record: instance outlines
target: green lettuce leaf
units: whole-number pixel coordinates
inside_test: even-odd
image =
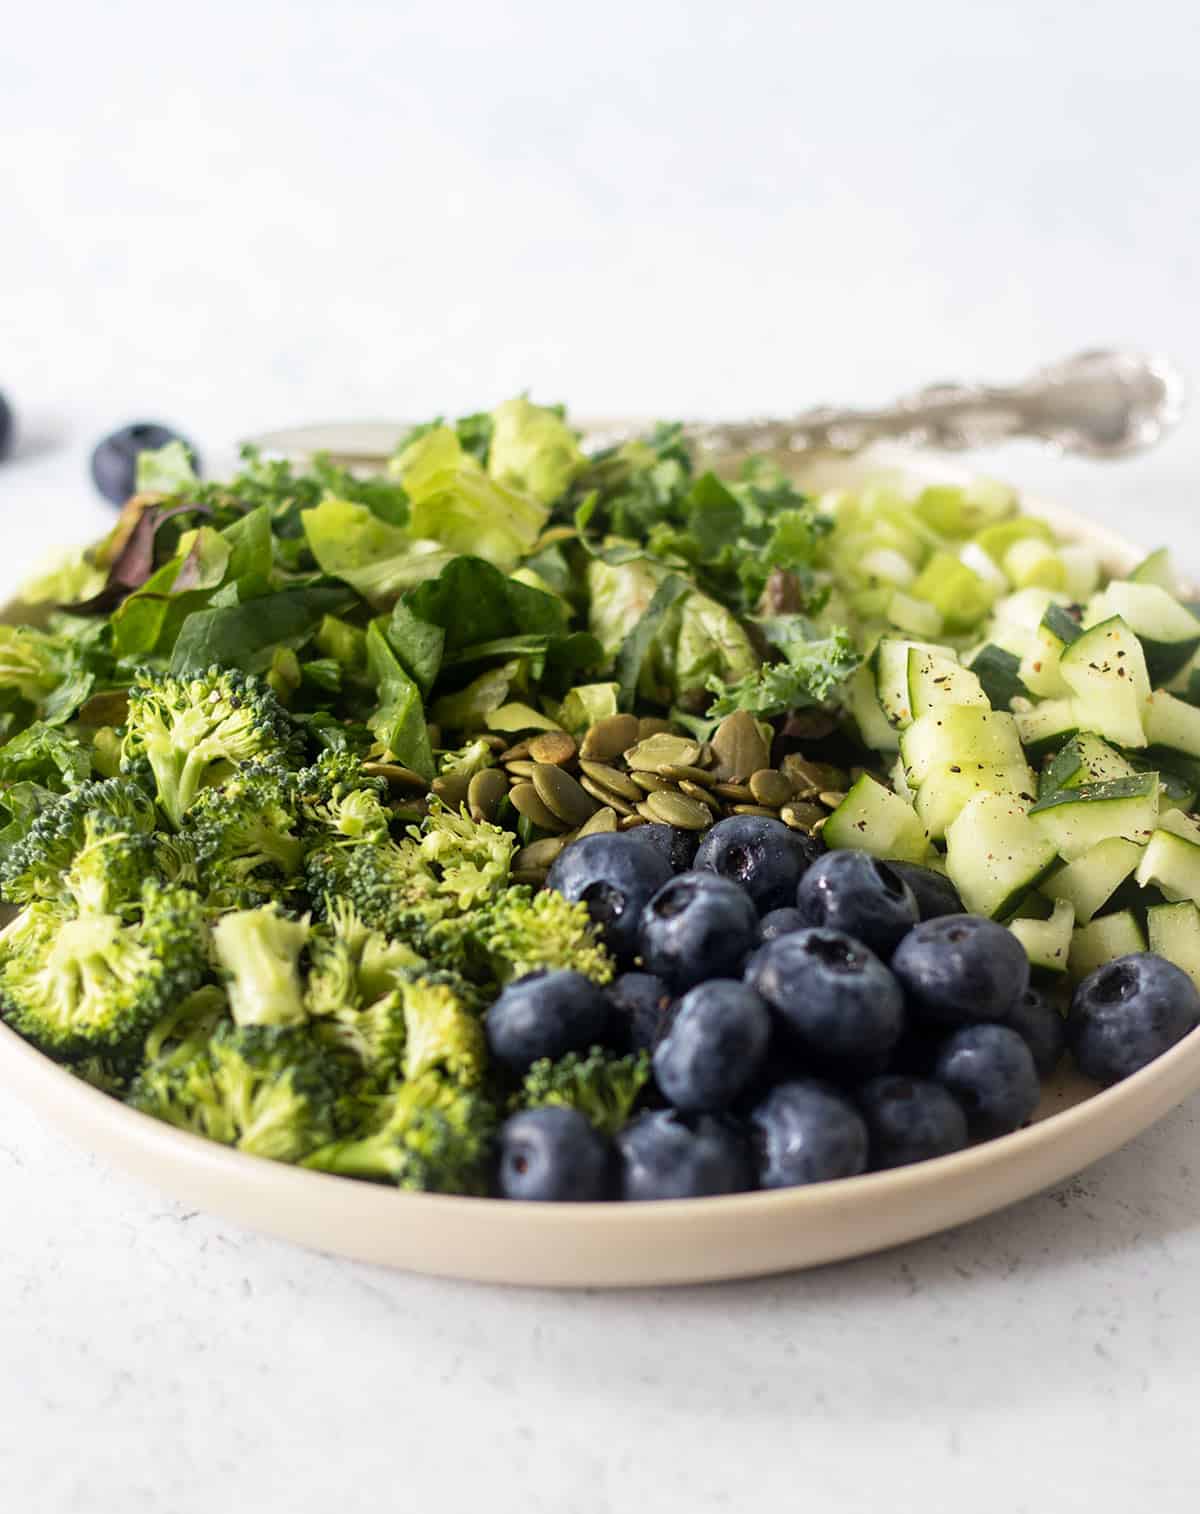
[[[174,494],[188,490],[199,482],[193,463],[193,456],[184,443],[176,440],[160,448],[141,452],[136,460],[136,492],[156,492],[166,494]]]
[[[348,583],[374,605],[388,606],[405,590],[440,573],[455,554],[433,539],[415,539],[404,529],[391,524],[375,515],[367,505],[330,496],[300,515],[310,551],[324,573]]]
[[[297,651],[314,635],[326,615],[342,612],[353,602],[346,589],[316,586],[285,589],[241,605],[205,609],[191,613],[182,625],[171,655],[169,670],[175,676],[201,672],[214,663],[260,673],[270,668],[275,650],[282,645]]]
[[[516,398],[500,405],[492,413],[493,426],[487,465],[490,477],[549,506],[562,495],[587,462],[575,435],[557,410],[534,405],[524,398]]]
[[[388,620],[381,617],[371,622],[366,634],[367,668],[377,690],[378,706],[366,723],[397,761],[430,781],[436,773],[425,719],[421,690],[405,671],[388,641]]]

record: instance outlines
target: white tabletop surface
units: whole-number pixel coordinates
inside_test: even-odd
[[[20,455],[0,470],[5,588],[52,542],[97,531],[110,517],[85,480],[88,446],[108,427],[141,417],[176,422],[214,459],[246,430],[310,419],[424,414],[483,406],[524,388],[587,412],[725,413],[838,399],[867,402],[942,376],[1006,378],[1079,347],[1116,342],[1166,350],[1200,375],[1195,144],[1200,126],[1200,24],[1191,5],[1094,3],[821,7],[781,3],[437,4],[217,0],[184,14],[139,0],[97,7],[26,6],[0,53],[0,381],[24,420]],[[329,1509],[571,1514],[779,1509],[1056,1514],[1194,1510],[1200,1481],[1194,1422],[1200,1339],[1200,1101],[1062,1189],[952,1234],[856,1264],[753,1284],[621,1295],[504,1292],[395,1275],[297,1251],[181,1208],[72,1147],[0,1092],[0,1502],[15,1514],[317,1514]],[[1119,466],[1068,465],[1019,448],[985,465],[1199,562],[1200,414],[1157,454]]]

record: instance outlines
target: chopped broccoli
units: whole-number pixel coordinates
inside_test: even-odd
[[[194,858],[198,880],[212,909],[242,909],[285,898],[291,893],[303,860],[303,845],[296,832],[298,821],[294,801],[293,775],[285,768],[271,764],[245,764],[220,788],[203,789],[188,811],[179,837]]]
[[[334,1017],[359,1010],[392,991],[406,972],[423,966],[422,958],[404,942],[392,941],[363,922],[347,899],[332,900],[324,921],[313,929],[310,944],[311,965],[306,987],[306,1007],[314,1017]]]
[[[448,750],[440,753],[438,759],[438,771],[441,776],[455,775],[464,778],[469,778],[482,771],[498,764],[498,756],[492,746],[482,737],[457,750]]]
[[[650,1056],[645,1051],[623,1056],[594,1046],[587,1054],[569,1053],[556,1061],[545,1059],[535,1062],[528,1072],[514,1101],[516,1108],[533,1108],[558,1105],[577,1109],[602,1133],[613,1136],[627,1123],[651,1072]]]
[[[569,903],[563,895],[551,890],[534,892],[526,885],[514,885],[505,891],[488,913],[478,933],[500,984],[538,969],[571,968],[603,984],[612,980],[615,965],[600,941],[585,902]]]
[[[287,917],[275,903],[254,909],[236,911],[223,915],[213,927],[212,936],[216,958],[224,974],[234,1021],[240,1026],[256,1025],[277,1026],[300,1025],[307,1019],[299,961],[309,938],[310,929],[307,917],[298,920]]]
[[[416,977],[404,982],[399,989],[402,1001],[405,1035],[403,1070],[406,1079],[415,1080],[436,1069],[464,1087],[475,1087],[483,1082],[487,1064],[486,1042],[481,1020],[467,1010],[460,997],[448,984],[429,978]]]
[[[150,767],[159,802],[175,829],[204,786],[225,781],[242,763],[275,759],[293,767],[299,754],[297,727],[267,685],[258,678],[234,670],[212,667],[206,673],[188,679],[142,671],[129,691],[129,705],[122,760],[125,771],[140,771],[143,763]]]
[[[330,1173],[393,1184],[403,1189],[456,1194],[484,1194],[495,1126],[495,1111],[483,1096],[430,1072],[417,1080],[401,1082],[378,1104],[370,1132],[357,1138],[335,1142],[312,1153],[301,1165]]]
[[[383,802],[387,789],[384,779],[364,775],[360,757],[349,751],[324,751],[313,766],[305,769],[297,776],[296,784],[301,814],[306,824],[324,841],[344,845],[387,840],[390,815]]]
[[[199,986],[206,974],[208,933],[200,903],[193,892],[148,882],[143,887],[139,922],[127,923],[115,914],[93,912],[73,916],[64,906],[43,902],[31,903],[0,935],[0,1009],[11,1027],[59,1060],[79,1059],[123,1049],[142,1036],[170,1006]]]
[[[25,836],[10,849],[0,864],[0,891],[9,903],[23,904],[37,899],[64,900],[68,894],[63,878],[78,855],[98,834],[98,826],[114,820],[117,829],[133,834],[150,834],[156,819],[153,802],[138,785],[126,778],[86,782],[56,798],[37,814]]]
[[[187,1052],[147,1064],[135,1082],[127,1100],[135,1108],[178,1127],[265,1158],[293,1163],[329,1141],[335,1133],[335,1105],[345,1083],[345,1073],[322,1045],[301,1028],[222,1023],[207,1042],[189,1043]]]
[[[484,903],[507,883],[515,841],[512,834],[491,823],[473,820],[435,803],[421,826],[409,828],[409,835],[417,842],[422,860],[434,870],[439,895],[453,898],[459,912],[466,911]]]
[[[84,824],[84,843],[63,876],[63,888],[81,914],[106,913],[127,917],[139,911],[144,883],[155,878],[156,858],[154,841],[151,836],[127,830],[121,820],[99,811],[86,817]]]

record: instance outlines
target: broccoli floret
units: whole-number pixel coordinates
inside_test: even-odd
[[[298,729],[267,684],[254,676],[214,666],[204,674],[186,679],[148,672],[140,673],[131,688],[122,760],[125,771],[140,771],[143,762],[149,765],[160,805],[176,829],[189,808],[203,787],[226,781],[241,763],[272,760],[294,767],[299,754]]]
[[[186,1056],[169,1056],[142,1069],[127,1099],[133,1107],[173,1125],[251,1154],[292,1163],[331,1140],[335,1132],[335,1105],[345,1085],[345,1072],[320,1044],[303,1029],[257,1025],[239,1026],[220,1024],[208,1042],[191,1046]]]
[[[297,886],[304,850],[296,831],[298,822],[294,802],[294,776],[287,769],[271,764],[246,764],[220,787],[202,790],[189,809],[179,838],[189,850],[209,907],[216,910],[243,909],[286,897]]]
[[[130,916],[140,908],[143,885],[156,876],[155,842],[151,836],[128,831],[121,820],[101,811],[85,818],[83,843],[63,877],[63,888],[80,914],[97,913]]]
[[[291,919],[276,904],[224,914],[212,929],[214,953],[224,974],[233,1018],[238,1026],[261,1025],[278,1027],[301,1024],[307,1019],[299,961],[310,936],[309,918]]]
[[[482,771],[498,764],[498,756],[489,741],[479,738],[456,750],[441,751],[438,760],[438,771],[441,776],[453,775],[465,778],[469,778]]]
[[[168,1007],[200,985],[207,971],[207,930],[200,904],[194,893],[147,882],[142,891],[140,920],[129,924],[114,914],[91,912],[74,916],[63,906],[39,901],[30,905],[0,935],[0,1005],[5,1018],[18,1033],[61,1061],[107,1054],[139,1040]]]
[[[306,990],[306,1007],[313,1017],[335,1017],[357,1012],[393,991],[405,973],[423,966],[422,958],[404,942],[394,941],[366,926],[347,899],[332,899],[324,921],[313,929],[310,942],[310,968]]]
[[[482,1022],[465,1007],[460,997],[449,984],[426,977],[415,977],[402,984],[399,991],[402,998],[405,1036],[403,1071],[406,1079],[414,1080],[433,1070],[438,1070],[463,1087],[474,1087],[482,1084],[487,1066],[487,1051]]]
[[[376,1108],[370,1132],[358,1138],[335,1142],[312,1153],[302,1165],[331,1173],[392,1184],[403,1189],[456,1194],[481,1194],[486,1192],[488,1164],[497,1120],[492,1105],[477,1093],[431,1073],[416,1080],[401,1082]]]
[[[538,969],[571,968],[602,984],[611,981],[614,974],[613,961],[601,943],[585,902],[571,903],[554,890],[534,891],[522,884],[508,888],[487,913],[478,933],[500,984]]]
[[[384,802],[388,786],[383,779],[364,775],[359,757],[351,751],[324,751],[314,765],[303,770],[297,777],[300,810],[306,824],[322,842],[344,845],[384,841],[388,838],[389,814]]]
[[[584,1056],[571,1052],[556,1061],[545,1059],[535,1062],[528,1072],[514,1101],[515,1108],[533,1108],[556,1105],[577,1109],[602,1133],[613,1136],[627,1123],[639,1096],[650,1077],[651,1063],[647,1051],[621,1056],[599,1047],[594,1047]]]
[[[163,1062],[170,1056],[186,1057],[206,1042],[220,1024],[230,1020],[228,1000],[224,990],[215,985],[208,984],[199,988],[174,1005],[152,1028],[145,1038],[142,1050],[142,1059],[146,1064]]]
[[[37,815],[24,837],[10,848],[0,865],[0,890],[8,902],[22,904],[39,899],[66,901],[68,894],[64,877],[78,856],[111,820],[113,833],[123,831],[133,835],[149,834],[157,821],[153,802],[139,786],[125,778],[90,781],[54,799]]]
[[[419,826],[409,827],[409,834],[418,845],[421,858],[434,871],[439,895],[453,899],[459,912],[465,912],[485,903],[507,884],[515,842],[513,834],[485,821],[477,821],[434,802],[427,817]]]

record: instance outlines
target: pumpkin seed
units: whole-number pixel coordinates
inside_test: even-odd
[[[844,771],[831,764],[810,761],[798,753],[792,753],[785,757],[780,765],[783,774],[792,780],[798,793],[811,793],[826,789],[835,789],[845,786],[846,775]]]
[[[535,762],[558,766],[564,766],[572,762],[578,750],[574,739],[564,731],[550,731],[541,734],[531,740],[529,750],[530,756]]]
[[[590,727],[583,738],[580,749],[581,758],[596,762],[607,763],[617,757],[638,740],[638,720],[630,714],[619,714],[603,718]]]
[[[713,785],[713,793],[721,798],[732,802],[749,803],[754,802],[754,796],[749,787],[745,784],[721,782]]]
[[[712,745],[715,755],[714,776],[722,781],[745,782],[752,773],[769,766],[770,757],[766,742],[752,716],[746,710],[739,710],[723,719],[712,737]]]
[[[645,740],[657,734],[671,733],[672,728],[671,723],[667,720],[657,717],[643,717],[638,720],[638,727],[637,740]]]
[[[568,826],[579,826],[595,812],[596,805],[574,778],[560,767],[544,763],[536,763],[532,776],[533,785],[543,803]]]
[[[641,797],[641,791],[628,774],[614,767],[604,764],[581,760],[580,767],[583,774],[595,783],[636,803]]]
[[[648,823],[645,817],[637,813],[633,813],[624,817],[620,820],[618,828],[622,832],[630,830]]]
[[[657,772],[666,767],[693,766],[699,755],[699,744],[693,740],[666,732],[659,732],[646,737],[625,752],[626,763],[632,769]]]
[[[749,778],[749,786],[755,801],[765,806],[776,809],[790,800],[794,792],[792,783],[778,770],[767,768],[756,772]]]
[[[514,761],[509,761],[504,764],[506,771],[515,778],[531,779],[535,765],[533,761],[528,759],[518,759]]]
[[[776,811],[757,804],[738,804],[731,807],[735,815],[753,815],[771,818],[778,818]]]
[[[495,768],[489,768],[473,775],[468,786],[467,800],[470,816],[477,821],[489,821],[493,818],[500,803],[507,793],[509,785],[503,773]]]
[[[530,868],[547,869],[567,844],[567,837],[555,837],[544,838],[528,844],[517,851],[512,860],[512,872]]]
[[[524,884],[536,889],[542,887],[546,881],[548,870],[539,868],[529,868],[519,869],[513,868],[510,873],[510,878],[513,883]]]
[[[673,785],[655,773],[637,771],[631,774],[632,780],[644,793],[670,791]]]
[[[846,798],[845,792],[838,790],[824,790],[818,794],[819,802],[831,810],[838,808]]]
[[[423,793],[428,791],[429,785],[427,780],[406,767],[397,764],[378,762],[363,762],[362,767],[363,775],[383,777],[388,783]]]
[[[688,830],[704,830],[712,823],[711,813],[707,806],[678,792],[651,792],[645,804],[655,818],[663,823]]]
[[[595,783],[589,778],[585,776],[580,779],[581,787],[603,806],[613,808],[619,815],[628,816],[634,813],[633,808],[625,799],[605,789],[602,785]],[[640,799],[641,790],[638,794]]]
[[[662,823],[659,818],[649,807],[645,802],[641,802],[637,807],[637,814],[644,822],[651,823]]]
[[[681,783],[686,780],[707,787],[712,787],[716,781],[713,776],[702,768],[694,765],[680,765],[672,764],[658,769],[662,776],[676,782]]]
[[[781,807],[780,817],[789,828],[807,832],[811,832],[816,824],[827,817],[818,805],[804,802],[794,802]]]
[[[720,802],[704,787],[687,779],[679,780],[679,789],[682,794],[704,805],[719,817],[721,811]]]
[[[570,827],[548,808],[538,794],[532,782],[522,781],[514,786],[510,791],[508,797],[519,813],[540,829],[556,832],[561,832]]]
[[[429,790],[448,807],[456,810],[468,800],[469,779],[464,774],[450,774],[434,779]]]
[[[533,738],[526,738],[504,749],[501,754],[501,760],[507,763],[512,760],[518,760],[528,758]]]
[[[580,828],[578,833],[580,837],[593,834],[611,833],[616,831],[618,818],[615,809],[609,806],[605,806],[594,813]]]

